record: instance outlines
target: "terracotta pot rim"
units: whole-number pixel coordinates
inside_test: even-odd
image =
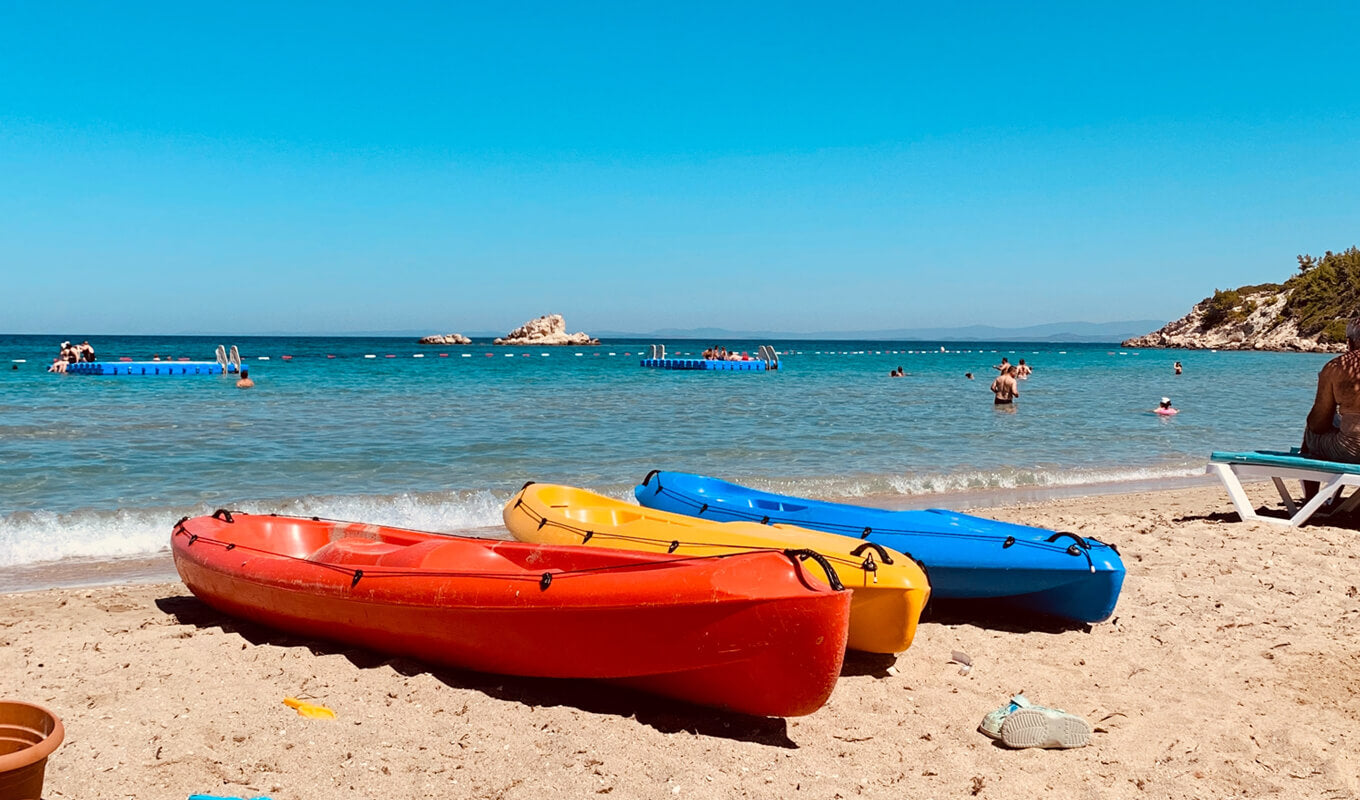
[[[0,755],[0,773],[12,772],[42,761],[51,755],[64,740],[64,726],[59,717],[43,706],[22,701],[10,700],[0,700],[0,708],[7,706],[18,706],[36,710],[50,718],[53,723],[51,732],[38,743],[17,752],[6,755]]]

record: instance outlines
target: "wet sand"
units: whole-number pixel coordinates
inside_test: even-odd
[[[894,658],[851,655],[829,704],[810,717],[782,720],[751,719],[665,701],[596,683],[531,680],[457,672],[278,633],[222,616],[199,603],[177,582],[50,590],[0,596],[0,694],[45,704],[64,718],[68,739],[48,763],[47,798],[182,798],[193,792],[279,798],[358,797],[536,798],[546,796],[819,798],[850,797],[1354,797],[1360,790],[1360,591],[1356,555],[1360,517],[1292,531],[1237,519],[1220,487],[1202,487],[1048,500],[987,510],[988,516],[1093,536],[1119,545],[1129,573],[1114,619],[1091,627],[1014,617],[987,605],[933,604],[911,650]],[[1008,751],[975,731],[981,716],[1022,688],[1033,700],[1081,714],[1097,726],[1092,746],[1070,751]],[[281,703],[285,695],[307,698],[336,710],[337,720],[305,720]],[[1258,504],[1279,503],[1266,483],[1248,488]],[[967,653],[974,665],[964,675],[952,652]]]

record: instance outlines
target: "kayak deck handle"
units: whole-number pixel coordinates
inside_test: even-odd
[[[866,541],[851,551],[851,556],[858,556],[867,549],[871,548],[878,553],[880,561],[887,566],[895,563],[886,549],[877,543]]]
[[[836,591],[843,591],[845,588],[834,568],[828,560],[821,554],[809,549],[789,549],[784,551],[785,555],[796,562],[809,559],[813,560],[824,570],[830,587]]]

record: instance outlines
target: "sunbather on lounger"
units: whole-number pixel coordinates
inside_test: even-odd
[[[1309,413],[1300,454],[1311,458],[1349,463],[1360,463],[1360,316],[1349,322],[1347,326],[1348,352],[1328,362],[1319,373],[1317,392],[1314,404]]]

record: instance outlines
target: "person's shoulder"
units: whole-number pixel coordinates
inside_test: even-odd
[[[1349,351],[1327,362],[1319,372],[1319,376],[1327,376],[1338,372],[1350,375],[1355,375],[1360,372],[1360,351]]]

